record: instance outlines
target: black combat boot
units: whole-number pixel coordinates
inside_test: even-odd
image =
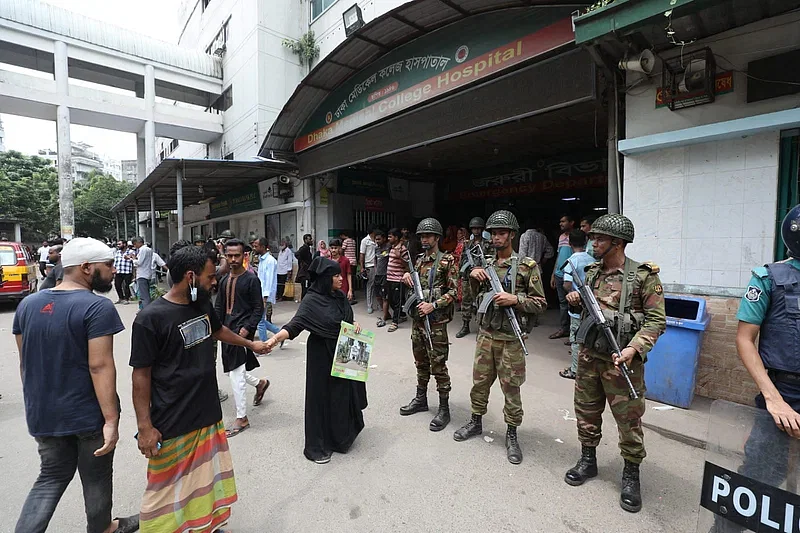
[[[463,324],[461,328],[456,334],[456,338],[462,338],[469,334],[470,333],[470,329],[469,325],[471,321],[467,319],[463,319]]]
[[[472,414],[470,420],[458,430],[454,432],[454,440],[459,441],[467,440],[468,438],[482,434],[482,415]]]
[[[596,448],[583,445],[581,457],[575,467],[567,471],[565,478],[566,483],[573,486],[578,486],[583,484],[587,479],[595,477],[598,475],[596,456]]]
[[[410,403],[400,408],[400,414],[405,416],[421,412],[428,411],[427,392],[426,388],[417,387],[417,392],[415,397],[410,402]]]
[[[523,456],[517,437],[517,428],[514,426],[508,425],[505,445],[506,443],[507,455],[508,461],[513,464],[519,464],[522,462]]]
[[[449,396],[448,392],[443,394],[440,394],[439,407],[436,415],[430,423],[429,428],[432,431],[437,432],[442,430],[450,423]]]
[[[621,507],[628,512],[635,513],[640,511],[642,507],[642,503],[640,491],[639,464],[625,460],[621,486],[620,503]]]

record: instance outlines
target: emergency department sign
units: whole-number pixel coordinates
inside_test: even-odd
[[[350,78],[328,96],[311,116],[294,142],[294,152],[299,152],[383,119],[464,86],[496,74],[537,56],[545,54],[575,40],[569,9],[528,9],[504,11],[471,17],[464,22],[447,26],[388,53]]]

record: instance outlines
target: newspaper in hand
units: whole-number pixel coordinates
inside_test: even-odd
[[[374,332],[363,330],[356,334],[354,325],[346,322],[342,322],[335,350],[331,372],[331,376],[365,382],[368,380],[369,364],[374,342]]]

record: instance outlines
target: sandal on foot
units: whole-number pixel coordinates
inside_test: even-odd
[[[257,389],[255,397],[254,396],[253,406],[259,406],[262,402],[264,396],[266,392],[270,385],[270,381],[267,379],[265,379],[265,384],[262,390]]]
[[[232,438],[250,428],[250,424],[248,423],[247,425],[243,426],[236,426],[232,428],[228,429],[226,429],[226,437],[228,438]]]
[[[386,326],[386,323],[384,319],[379,319],[377,322],[377,327],[382,327]]]
[[[562,378],[571,379],[576,379],[576,374],[569,368],[565,368],[565,369],[559,372],[559,374]]]
[[[559,330],[552,334],[547,338],[552,339],[556,339],[560,338],[567,337],[569,336],[568,332],[562,329],[559,329]]]
[[[388,331],[389,332],[393,332],[397,330],[398,328],[398,324],[394,323],[393,323],[389,326]]]
[[[139,530],[139,514],[136,514],[128,517],[114,518],[114,520],[118,521],[118,526],[114,533],[133,533]]]

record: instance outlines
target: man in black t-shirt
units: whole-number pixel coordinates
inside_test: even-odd
[[[48,264],[53,266],[46,275],[44,280],[38,290],[52,289],[61,283],[63,278],[63,268],[61,264],[61,254],[63,246],[62,244],[55,244],[50,247],[48,254]]]
[[[179,249],[171,258],[168,265],[174,284],[168,293],[139,312],[133,326],[130,364],[133,368],[133,398],[139,432],[138,447],[148,460],[148,484],[142,501],[141,516],[142,531],[155,530],[170,514],[169,530],[182,530],[190,524],[210,524],[209,530],[218,529],[230,517],[230,506],[237,498],[232,466],[218,397],[214,351],[215,340],[248,348],[258,353],[266,353],[264,344],[241,337],[222,325],[211,307],[210,294],[216,283],[216,268],[205,250],[195,247]],[[163,481],[165,468],[172,470],[169,484]],[[202,468],[212,456],[216,468]],[[177,482],[183,486],[180,491],[174,490]],[[197,495],[186,499],[185,494]],[[194,453],[202,447],[203,453]]]

